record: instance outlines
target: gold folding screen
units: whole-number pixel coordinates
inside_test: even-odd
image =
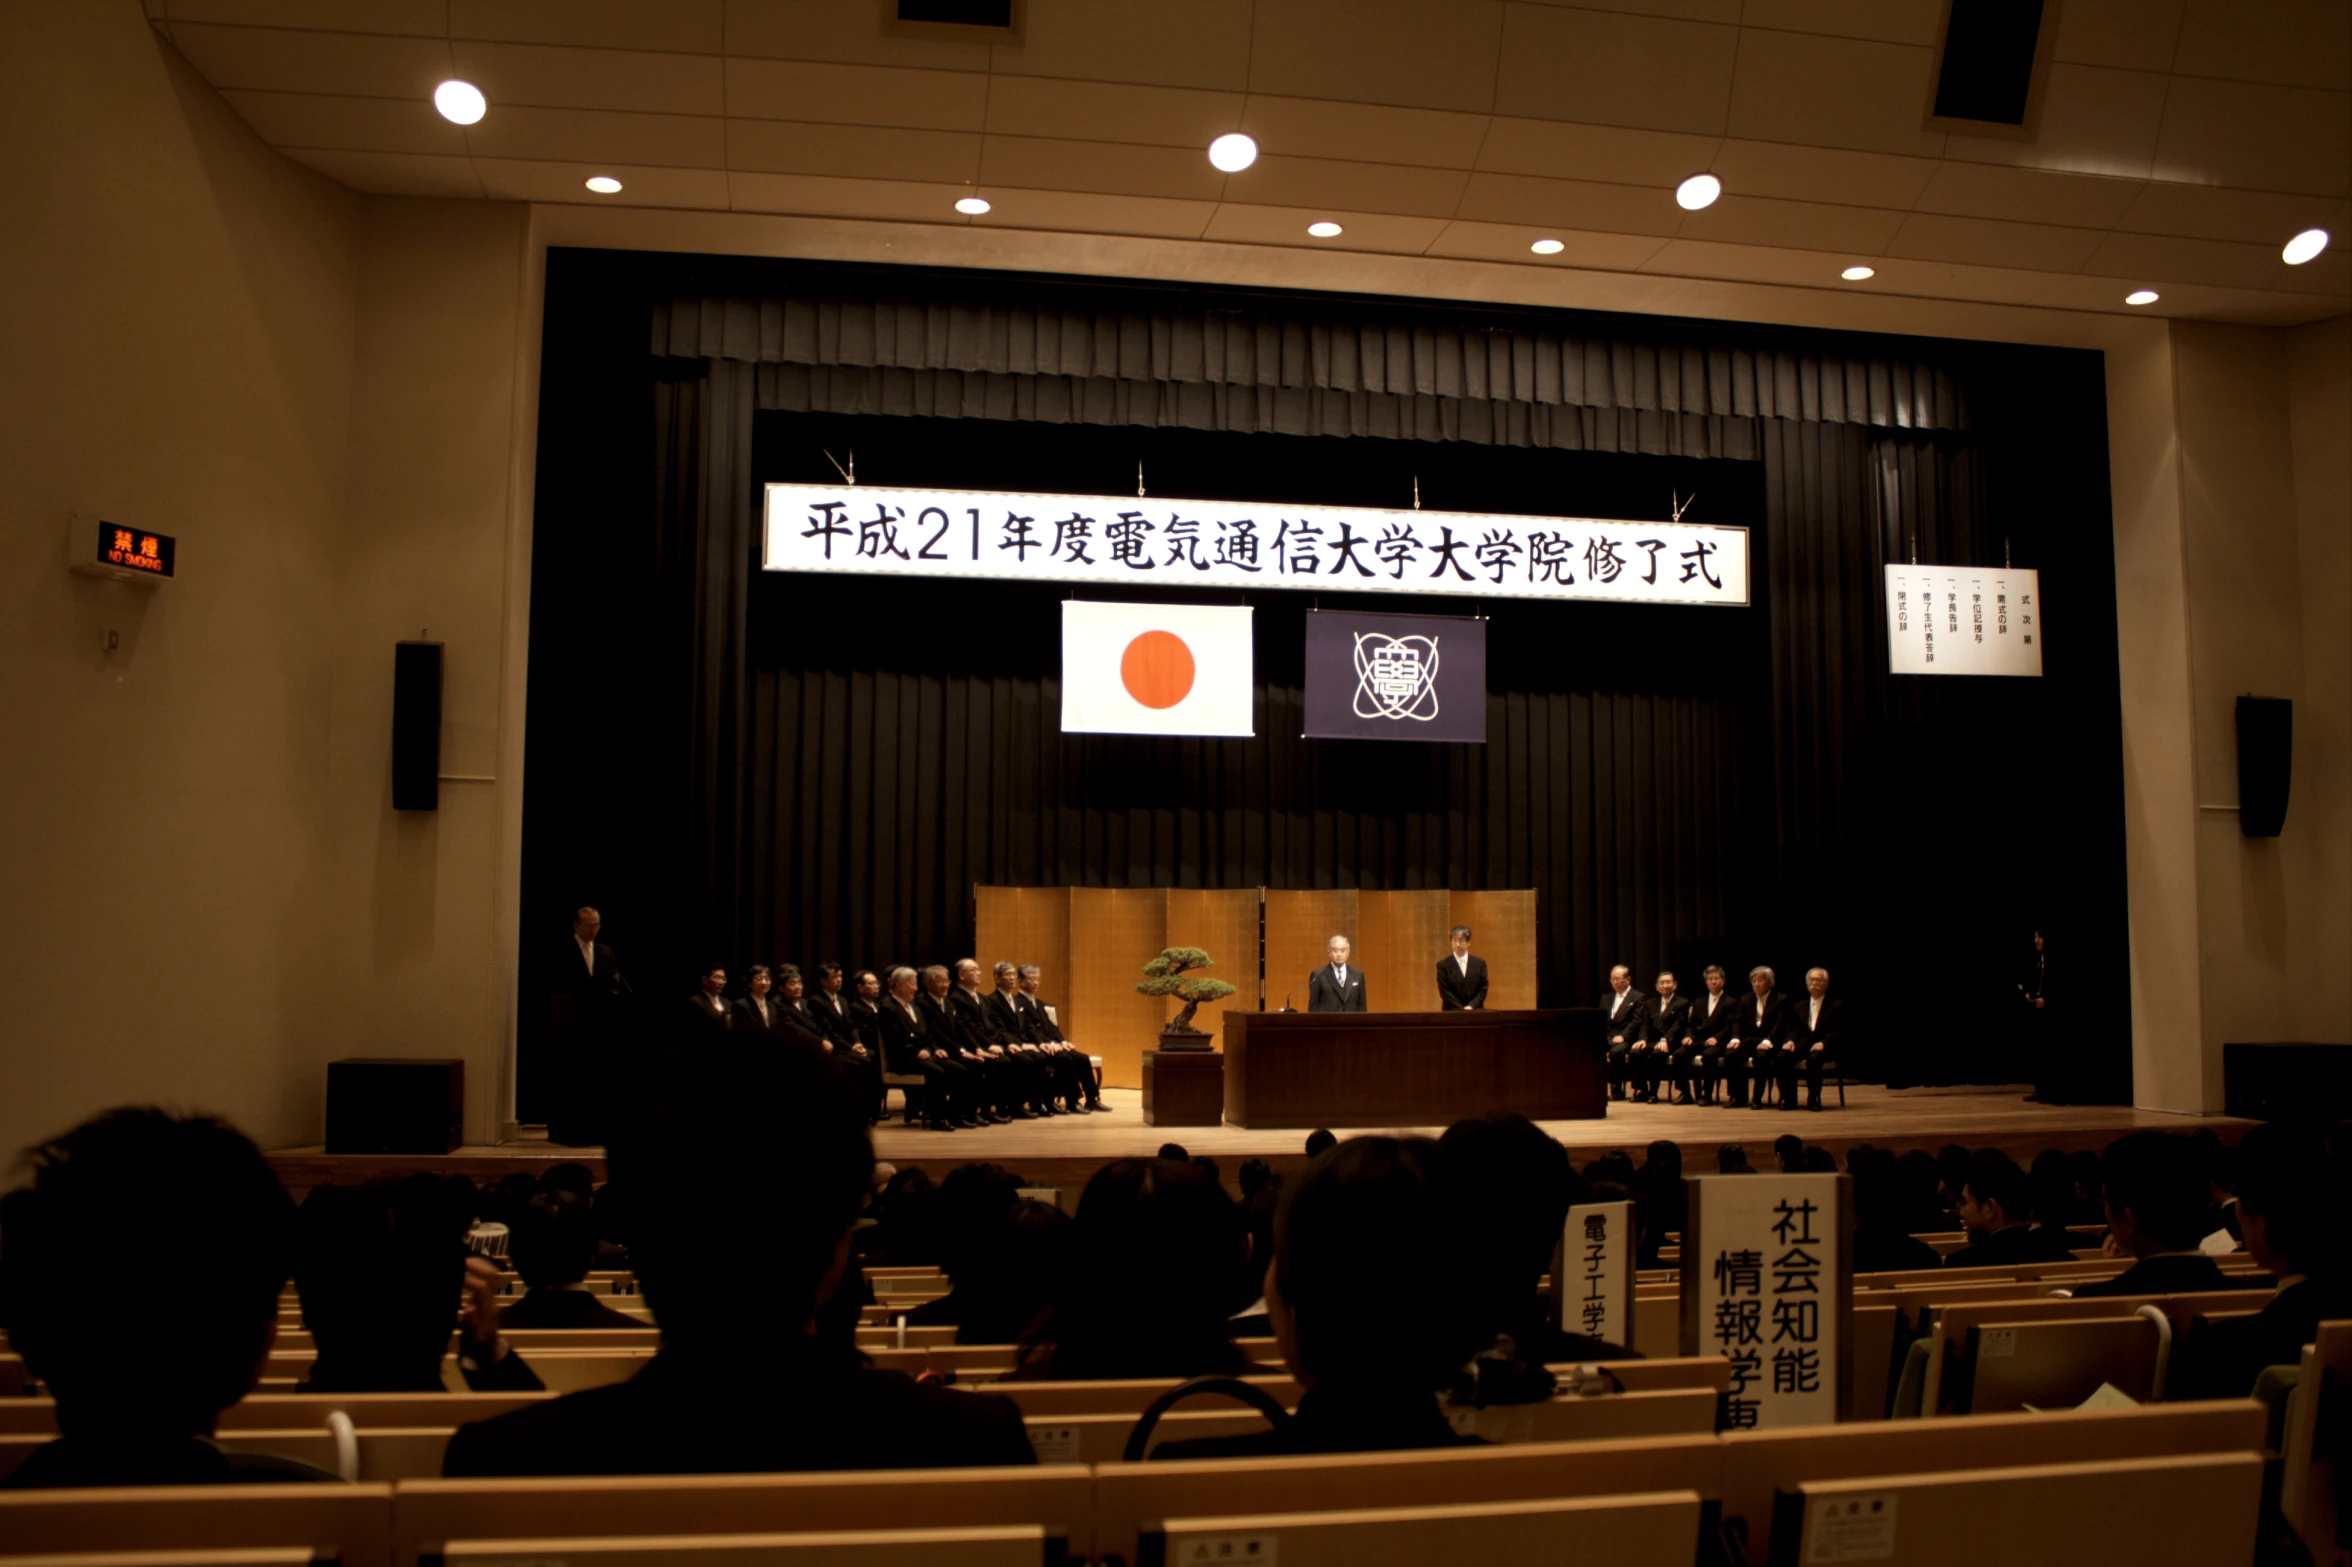
[[[1469,924],[1490,967],[1490,1010],[1533,1008],[1535,997],[1536,897],[1533,889],[1489,892],[1035,887],[976,887],[977,955],[985,967],[1003,959],[1042,966],[1044,998],[1056,1004],[1064,1034],[1103,1059],[1106,1086],[1140,1087],[1142,1055],[1182,1003],[1137,994],[1142,967],[1169,945],[1200,946],[1216,961],[1206,974],[1237,986],[1235,997],[1198,1010],[1194,1023],[1220,1042],[1225,1012],[1306,1005],[1305,987],[1334,932],[1348,935],[1367,980],[1367,1005],[1374,1011],[1436,1011],[1435,965],[1448,950],[1447,933],[1454,924]]]

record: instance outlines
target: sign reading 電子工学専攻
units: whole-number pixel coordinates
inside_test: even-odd
[[[1747,529],[1700,524],[1097,496],[774,484],[765,486],[762,563],[766,569],[918,579],[928,577],[1020,581],[1183,585],[1231,590],[1258,587],[1737,607],[1749,603]]]

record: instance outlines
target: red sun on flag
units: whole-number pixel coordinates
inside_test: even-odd
[[[1121,681],[1128,692],[1139,704],[1152,709],[1168,709],[1183,701],[1195,684],[1196,666],[1192,651],[1182,638],[1167,630],[1154,629],[1138,635],[1127,644],[1120,662]]]

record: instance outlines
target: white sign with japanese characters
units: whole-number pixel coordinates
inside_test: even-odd
[[[1630,1347],[1633,1329],[1633,1205],[1627,1201],[1572,1206],[1567,1220],[1559,1262],[1554,1271],[1560,1305],[1560,1329]]]
[[[1267,586],[1313,590],[1504,596],[1651,604],[1746,606],[1749,600],[1747,529],[1677,523],[1113,497],[771,484],[765,487],[763,565],[769,570],[912,578],[1177,585],[1230,590]]]
[[[1745,1175],[1686,1177],[1687,1209],[1680,1264],[1683,1285],[1682,1352],[1692,1356],[1721,1355],[1730,1362],[1729,1384],[1720,1404],[1721,1429],[1761,1429],[1835,1423],[1848,1373],[1851,1282],[1848,1177],[1841,1175]]]
[[[2036,570],[1891,564],[1884,567],[1890,673],[2039,677],[2043,673],[2041,607]]]

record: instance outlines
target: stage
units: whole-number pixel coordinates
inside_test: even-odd
[[[1901,1150],[1953,1143],[1999,1147],[2024,1162],[2044,1148],[2099,1148],[2134,1127],[2211,1128],[2230,1143],[2255,1122],[2225,1117],[2198,1118],[2111,1106],[2047,1106],[2025,1102],[2026,1087],[1910,1088],[1849,1085],[1847,1106],[1812,1112],[1612,1103],[1605,1119],[1546,1122],[1579,1164],[1610,1150],[1624,1150],[1639,1162],[1645,1143],[1662,1138],[1679,1142],[1691,1173],[1712,1172],[1717,1147],[1739,1142],[1757,1168],[1769,1167],[1772,1139],[1790,1132],[1839,1155],[1860,1142]],[[877,1157],[902,1167],[922,1164],[936,1175],[965,1162],[1000,1162],[1037,1185],[1076,1188],[1100,1165],[1116,1158],[1149,1155],[1167,1141],[1218,1160],[1230,1186],[1243,1159],[1261,1158],[1281,1169],[1302,1161],[1305,1132],[1217,1127],[1154,1127],[1143,1124],[1139,1090],[1105,1090],[1110,1114],[1029,1121],[946,1134],[906,1127],[895,1119],[874,1132]],[[584,1162],[603,1178],[602,1149],[573,1149],[528,1136],[511,1143],[462,1147],[444,1156],[329,1155],[319,1146],[284,1149],[269,1155],[281,1178],[298,1193],[315,1185],[434,1170],[488,1181],[569,1159]],[[1442,1127],[1412,1129],[1433,1135]]]

